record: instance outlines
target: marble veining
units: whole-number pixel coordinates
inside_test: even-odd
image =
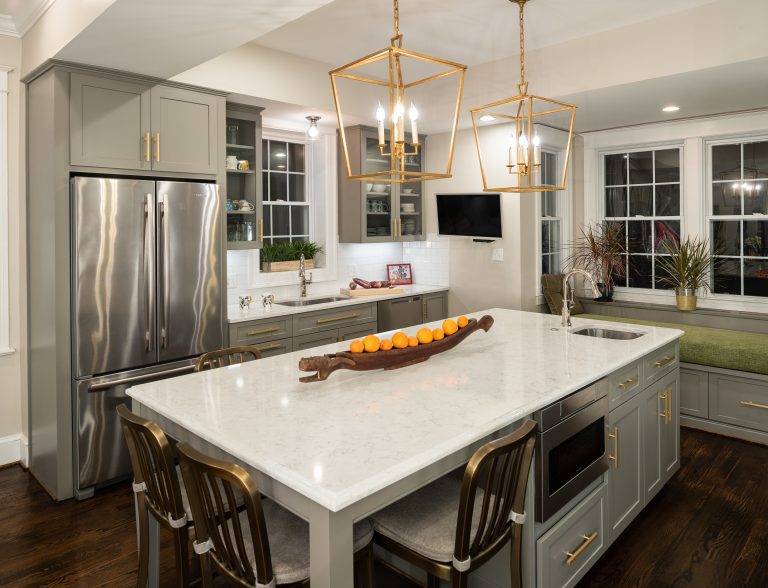
[[[300,384],[299,357],[323,354],[346,348],[348,344],[334,344],[225,368],[139,385],[128,390],[129,396],[209,442],[332,511],[339,510],[447,456],[684,335],[678,330],[586,320],[573,317],[572,329],[561,328],[559,316],[492,308],[470,316],[492,315],[496,321],[489,333],[476,332],[459,346],[424,363],[392,371],[363,372],[341,371],[333,373],[326,382]],[[587,324],[603,324],[610,327],[645,332],[643,336],[626,342],[574,335],[569,331]]]
[[[449,289],[443,286],[419,285],[396,286],[405,292],[398,294],[391,294],[376,296],[364,296],[338,301],[301,307],[281,306],[278,299],[270,309],[264,309],[259,298],[254,299],[249,309],[241,310],[238,305],[229,305],[227,311],[227,322],[235,323],[260,319],[311,312],[311,311],[345,307],[360,304],[400,298],[415,295],[445,291]],[[332,296],[339,296],[339,289],[337,288],[323,294],[316,290],[306,299],[321,298]],[[293,300],[298,298],[289,298]]]

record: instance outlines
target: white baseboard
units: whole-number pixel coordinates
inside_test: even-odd
[[[28,447],[27,438],[20,434],[0,437],[0,466],[22,461],[26,468],[28,459],[27,455]]]

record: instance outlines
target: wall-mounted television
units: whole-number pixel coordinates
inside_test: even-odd
[[[499,193],[458,193],[454,194],[436,194],[438,229],[439,235],[470,237],[478,239],[498,239],[502,237],[502,226]]]

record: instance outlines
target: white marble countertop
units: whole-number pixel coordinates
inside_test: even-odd
[[[395,286],[404,290],[404,293],[369,296],[350,297],[344,300],[301,307],[284,306],[280,305],[280,298],[274,303],[270,309],[264,309],[260,299],[255,299],[251,304],[249,309],[241,310],[238,305],[229,305],[227,311],[227,322],[235,323],[273,317],[297,314],[320,310],[335,308],[384,300],[443,291],[450,289],[445,286],[419,285],[408,285],[406,286]],[[314,291],[307,299],[324,298],[331,296],[340,296],[340,288],[336,289],[323,294]],[[286,298],[283,300],[299,300],[298,296],[293,298]]]
[[[335,344],[229,367],[191,374],[129,388],[128,395],[159,414],[332,511],[337,511],[467,446],[680,337],[682,331],[655,327],[607,323],[611,328],[645,332],[644,336],[629,341],[611,340],[575,335],[560,326],[560,316],[493,309],[469,316],[493,315],[495,323],[488,333],[477,331],[460,345],[421,364],[391,371],[359,372],[340,370],[323,382],[299,383],[298,358],[346,349],[348,344]],[[601,322],[573,317],[573,328]]]

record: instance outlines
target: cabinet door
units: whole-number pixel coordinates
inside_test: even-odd
[[[360,182],[363,189],[363,204],[361,208],[362,242],[385,242],[397,240],[397,184],[390,182],[382,182],[374,180]],[[378,144],[378,138],[376,129],[364,128],[361,133],[361,173],[374,173],[390,169],[390,158],[382,155]]]
[[[641,398],[636,396],[611,412],[609,416],[609,458],[610,468],[608,474],[608,501],[609,529],[611,541],[620,534],[643,508],[642,461],[641,431],[642,425]]]
[[[361,339],[368,335],[375,334],[377,329],[377,323],[373,322],[365,325],[341,328],[338,331],[338,337],[339,341],[346,341],[356,339]]]
[[[254,345],[260,352],[263,358],[281,355],[292,351],[292,340],[289,338],[277,340]]]
[[[293,351],[300,351],[324,345],[336,343],[339,341],[339,334],[338,329],[332,329],[330,330],[294,337],[293,342]]]
[[[173,87],[155,86],[151,93],[151,113],[153,158],[152,165],[153,170],[162,171],[215,174],[217,170],[217,109],[220,99],[216,96]]]
[[[447,311],[446,296],[444,292],[429,294],[423,295],[423,322],[431,322],[440,320],[444,320],[447,316]]]
[[[72,165],[142,170],[151,168],[149,144],[150,120],[150,86],[73,73],[70,79],[71,88],[70,109],[70,161]]]
[[[652,385],[640,394],[642,415],[642,431],[641,436],[643,448],[643,481],[644,503],[649,502],[661,488],[662,484],[660,447],[662,420],[662,408],[665,402],[661,397],[661,385],[657,383]]]
[[[662,486],[666,483],[680,467],[679,412],[679,371],[675,370],[666,376],[660,381],[659,386],[661,388],[662,408],[660,412],[666,415],[660,418],[660,459]]]
[[[424,182],[413,181],[395,185],[396,198],[395,202],[396,240],[403,242],[425,240],[425,209]],[[406,156],[406,171],[415,172],[423,172],[425,157],[424,148],[427,136],[420,135],[421,146],[417,154]]]

